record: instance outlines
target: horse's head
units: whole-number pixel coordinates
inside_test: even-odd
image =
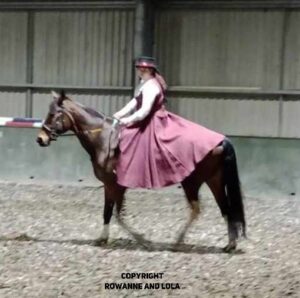
[[[38,134],[36,141],[41,146],[49,146],[52,141],[56,140],[59,135],[71,129],[72,129],[74,122],[72,115],[64,108],[63,104],[66,99],[70,100],[65,95],[63,91],[59,94],[53,91],[52,90],[52,95],[54,99],[49,106],[49,111],[43,124],[41,129]]]

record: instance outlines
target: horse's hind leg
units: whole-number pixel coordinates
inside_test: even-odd
[[[117,220],[120,226],[125,230],[140,244],[146,248],[150,248],[148,244],[146,244],[147,241],[145,240],[143,236],[132,230],[132,228],[125,222],[123,217],[124,213],[124,205],[125,197],[123,193],[121,196],[116,197],[115,203],[116,201],[116,205],[117,215],[116,213]]]
[[[228,234],[229,241],[227,245],[224,249],[225,252],[229,252],[236,249],[237,243],[237,236],[235,232],[235,230],[230,221],[228,221],[228,205],[227,200],[224,183],[223,180],[223,174],[221,169],[219,169],[214,175],[214,176],[207,181],[206,182],[213,194],[220,209],[221,213],[225,220],[227,224]]]
[[[195,176],[189,176],[181,183],[190,207],[190,216],[187,222],[181,231],[179,235],[175,244],[175,246],[176,246],[183,242],[185,236],[187,231],[192,224],[198,217],[200,213],[199,200],[199,191],[201,184],[200,182],[195,179]]]

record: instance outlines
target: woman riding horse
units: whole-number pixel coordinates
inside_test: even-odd
[[[211,151],[224,140],[224,136],[187,120],[166,110],[164,103],[166,87],[165,81],[158,72],[157,65],[152,57],[142,57],[137,60],[135,65],[141,82],[136,95],[125,107],[114,115],[125,127],[121,130],[120,145],[120,149],[121,153],[119,157],[116,169],[118,183],[123,186],[129,188],[158,188],[181,182],[195,170],[197,164]],[[127,115],[134,110],[133,114]]]
[[[187,230],[200,213],[198,193],[202,184],[206,182],[213,194],[223,216],[227,222],[229,241],[224,251],[235,250],[240,232],[245,235],[246,229],[243,203],[234,148],[227,138],[204,127],[184,119],[166,110],[164,104],[165,82],[158,72],[154,59],[147,57],[141,57],[136,63],[138,74],[142,81],[136,97],[129,102],[125,107],[113,116],[119,120],[121,127],[117,128],[113,119],[75,102],[62,93],[59,95],[53,92],[54,100],[50,105],[49,111],[37,138],[37,142],[42,146],[47,146],[60,135],[69,130],[73,131],[77,136],[81,144],[90,156],[95,175],[104,185],[105,202],[103,215],[104,221],[104,227],[98,243],[107,242],[109,235],[109,225],[115,204],[118,222],[140,242],[144,240],[123,221],[122,214],[126,189],[139,187],[146,188],[157,188],[177,183],[181,183],[191,211],[189,219],[180,233],[176,243],[182,243]]]

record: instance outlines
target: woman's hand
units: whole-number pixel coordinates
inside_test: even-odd
[[[121,125],[128,127],[129,126],[133,124],[130,118],[131,117],[127,117],[119,119]]]
[[[113,117],[114,118],[115,118],[120,121],[121,118],[119,113],[118,112],[114,114]]]

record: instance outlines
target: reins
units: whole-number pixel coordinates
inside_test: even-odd
[[[74,119],[74,118],[71,113],[64,108],[62,110],[65,114],[70,120],[75,131],[75,133],[67,134],[63,134],[59,136],[66,136],[83,135],[91,134],[95,133],[100,132],[104,129],[100,128],[90,129],[86,130],[82,130],[78,129],[78,128]]]
[[[69,117],[75,131],[75,134],[68,134],[68,136],[83,134],[85,135],[95,133],[100,132],[104,129],[100,128],[97,128],[88,130],[80,131],[77,126],[74,118],[71,113],[64,108],[62,106],[62,112]],[[113,117],[107,117],[105,114],[102,114],[103,118],[103,122],[104,122],[109,118],[112,120],[113,120],[110,131],[108,143],[108,154],[105,161],[105,167],[106,169],[110,156],[111,144],[111,140],[114,130],[116,126],[119,122],[119,120]],[[60,135],[63,136],[67,136],[65,135]]]
[[[91,133],[91,134],[93,133],[100,132],[103,130],[100,128],[96,128],[98,129],[86,130],[78,133],[86,134]],[[65,134],[61,134],[60,137],[76,136],[78,134],[74,133],[67,133]]]

